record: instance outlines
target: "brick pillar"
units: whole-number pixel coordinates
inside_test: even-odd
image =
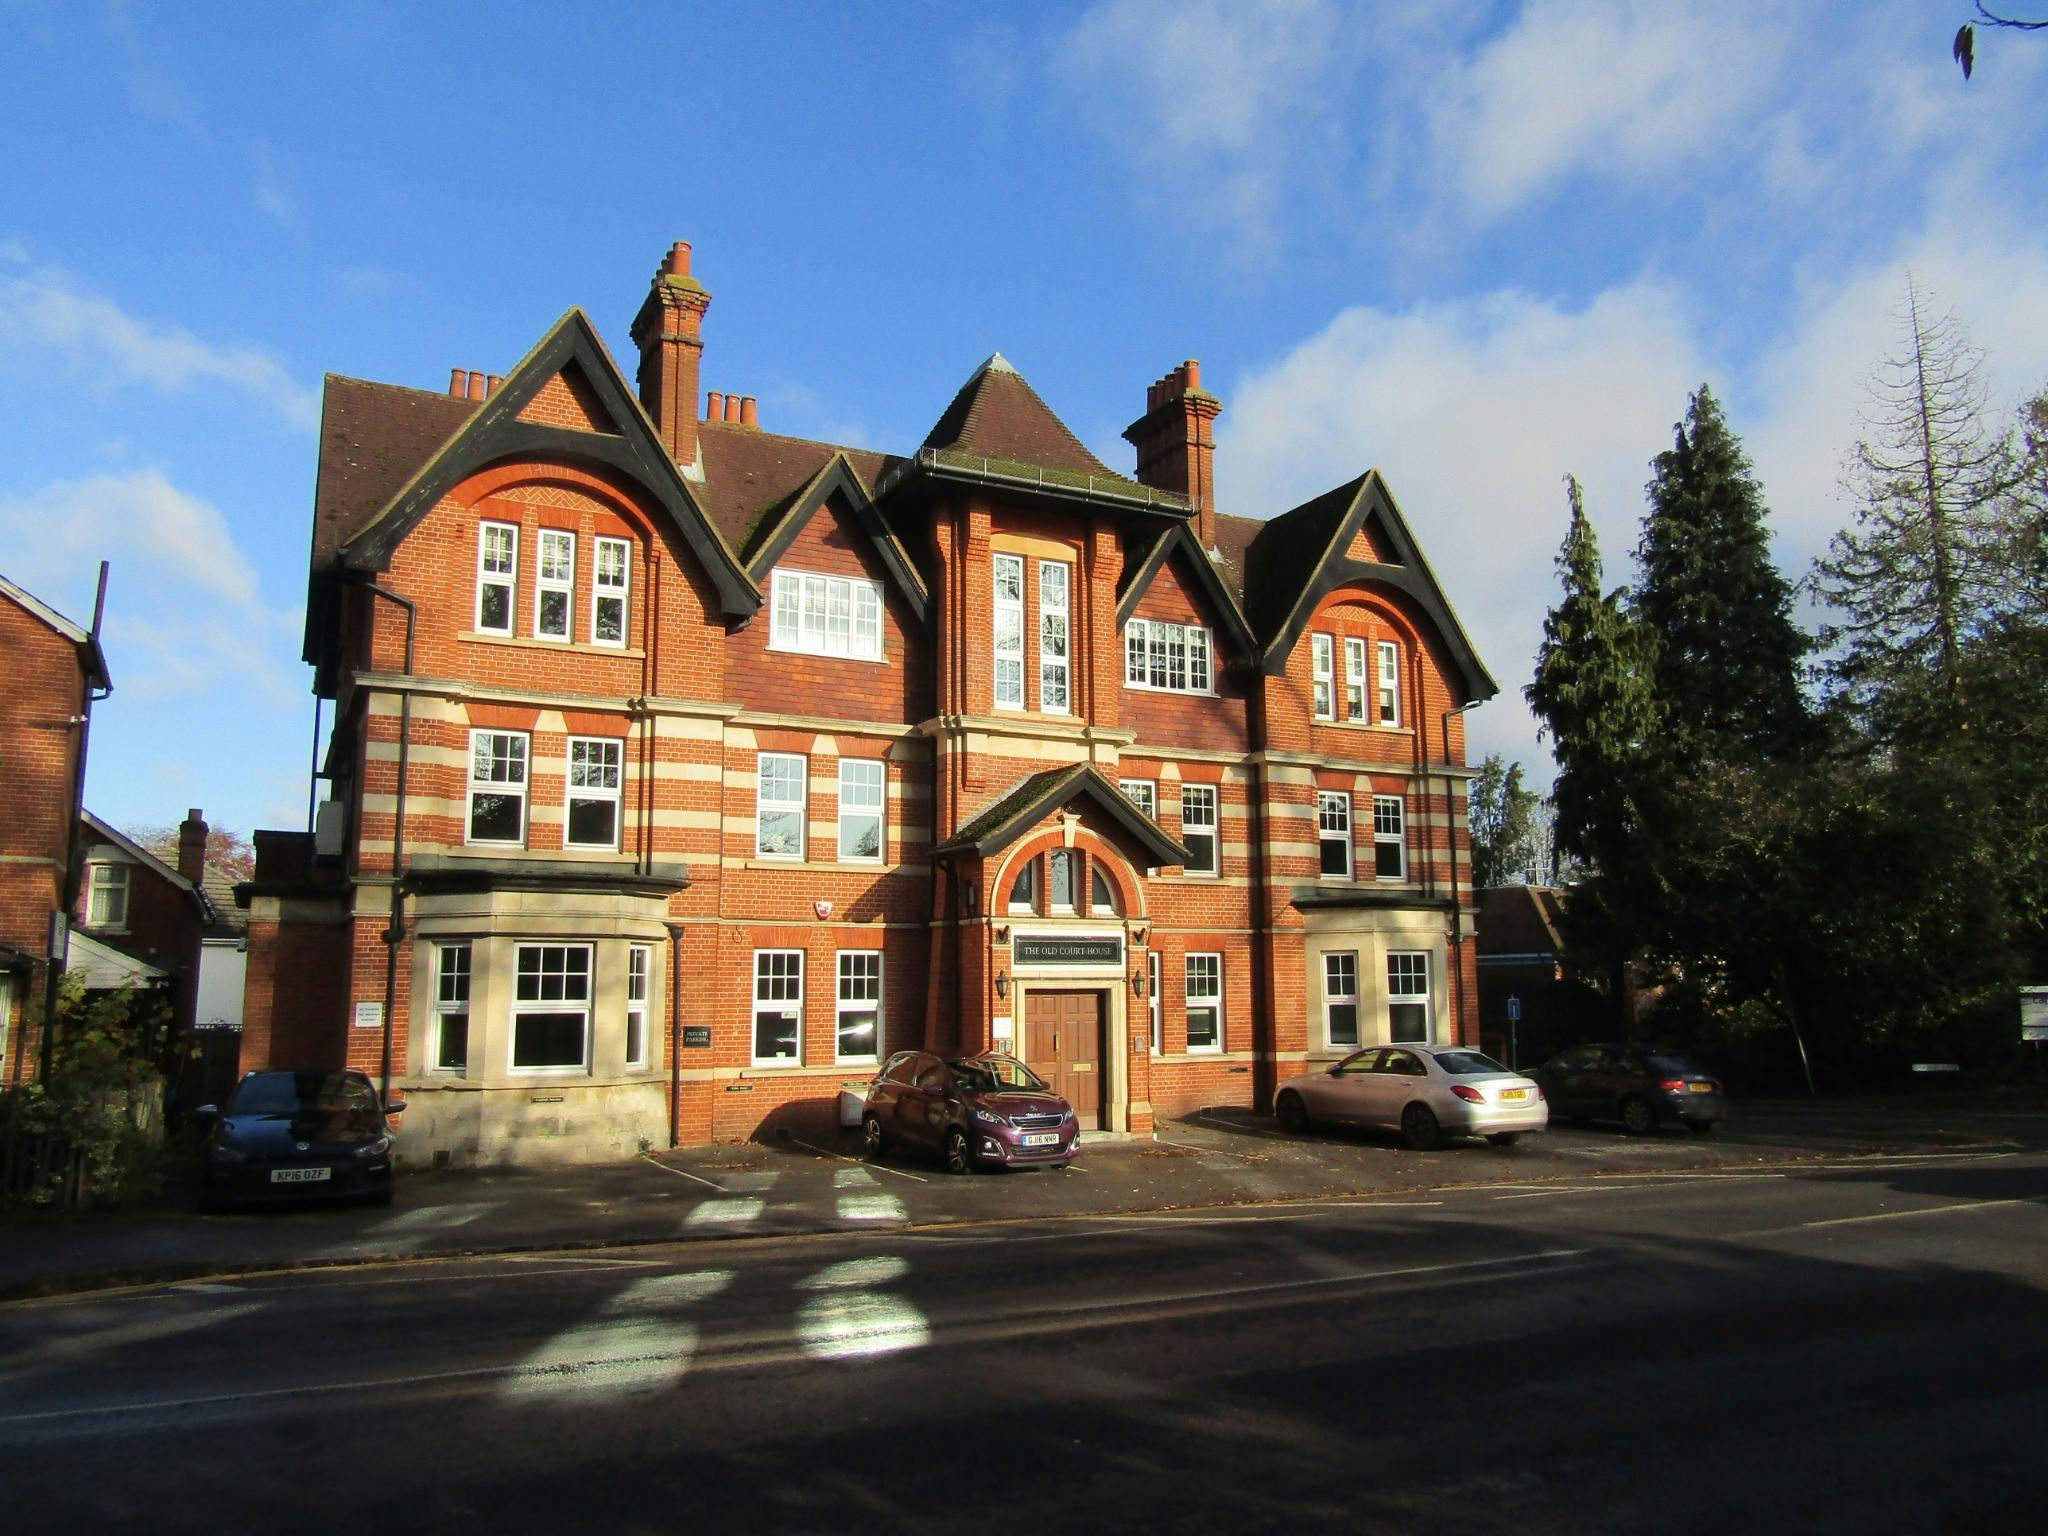
[[[689,467],[698,459],[698,396],[702,352],[701,323],[712,297],[690,274],[690,245],[678,240],[670,249],[632,326],[632,337],[641,354],[637,377],[641,399],[671,455],[680,466]]]

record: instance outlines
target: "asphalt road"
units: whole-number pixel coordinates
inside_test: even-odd
[[[0,1307],[0,1526],[10,1532],[336,1530],[808,1531],[1117,1530],[2039,1532],[2048,1503],[2048,1156],[2032,1152],[1919,1154],[1836,1169],[1722,1170],[1512,1183],[1306,1204],[434,1262],[198,1284]]]

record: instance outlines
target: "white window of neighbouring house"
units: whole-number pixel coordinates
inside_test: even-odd
[[[771,582],[771,648],[812,654],[877,660],[882,658],[881,597],[876,584],[862,579],[776,569]]]
[[[535,605],[535,635],[541,638],[567,641],[571,635],[571,615],[575,560],[575,534],[566,530],[543,529],[539,531]]]
[[[1185,868],[1188,875],[1214,876],[1220,873],[1220,855],[1217,833],[1217,789],[1208,785],[1184,785],[1181,794],[1181,840],[1189,851],[1189,861]]]
[[[568,743],[568,762],[565,847],[616,851],[620,842],[622,741],[571,737]]]
[[[1380,880],[1399,881],[1406,879],[1405,850],[1404,802],[1397,796],[1375,796],[1373,802],[1375,858],[1375,877]]]
[[[1387,990],[1389,1040],[1399,1043],[1428,1043],[1432,1041],[1429,956],[1427,952],[1389,952],[1387,959]]]
[[[1006,909],[1012,914],[1033,913],[1037,910],[1039,887],[1039,861],[1035,858],[1022,863],[1012,885]]]
[[[650,946],[636,945],[628,947],[628,964],[625,1051],[625,1065],[630,1069],[644,1069],[649,1063],[649,1012],[652,950]]]
[[[803,998],[803,952],[795,950],[755,951],[753,1062],[754,1066],[795,1065],[801,1062],[801,1033]]]
[[[630,544],[626,540],[602,537],[595,539],[593,570],[592,622],[592,644],[622,647],[626,644],[631,566]]]
[[[1150,1049],[1155,1056],[1163,1051],[1163,1000],[1161,994],[1162,965],[1160,956],[1156,950],[1147,955],[1148,1004],[1150,1019]]]
[[[839,768],[838,851],[842,862],[880,862],[883,852],[885,765],[880,760],[840,759]]]
[[[528,769],[528,738],[524,733],[475,730],[471,731],[471,754],[467,842],[520,846],[524,843]]]
[[[1137,779],[1119,780],[1119,788],[1128,800],[1148,817],[1157,820],[1156,781]]]
[[[1023,600],[1025,563],[1022,557],[998,554],[994,558],[994,701],[997,707],[1020,709],[1025,708],[1024,667],[1024,615]]]
[[[1165,691],[1207,693],[1212,691],[1212,647],[1209,633],[1205,628],[1158,620],[1131,619],[1126,627],[1126,686]]]
[[[836,1059],[838,1063],[869,1063],[877,1061],[881,1036],[882,954],[878,951],[841,951],[838,956]]]
[[[1070,713],[1071,643],[1070,614],[1070,567],[1063,562],[1045,561],[1039,562],[1040,680],[1039,708],[1044,713]]]
[[[1076,894],[1076,856],[1070,849],[1056,849],[1050,854],[1049,863],[1048,911],[1069,914],[1075,912]]]
[[[1326,878],[1348,880],[1353,877],[1351,826],[1351,798],[1348,793],[1323,791],[1318,795],[1318,810],[1321,875]]]
[[[125,929],[128,921],[131,875],[130,866],[124,863],[94,862],[89,865],[89,894],[86,923],[91,927],[118,930]]]
[[[757,851],[764,858],[803,859],[806,849],[807,760],[799,754],[761,753],[758,759],[757,820]]]
[[[468,942],[438,946],[433,1035],[429,1068],[433,1071],[460,1075],[466,1071],[468,1048],[472,949]]]
[[[1315,633],[1311,637],[1312,679],[1312,715],[1318,719],[1331,719],[1334,715],[1334,683],[1333,638],[1327,634]]]
[[[1365,719],[1365,698],[1367,685],[1366,666],[1366,643],[1362,638],[1347,638],[1344,643],[1345,667],[1345,720],[1361,722]]]
[[[1185,995],[1186,1003],[1187,1049],[1191,1052],[1222,1050],[1223,1031],[1222,956],[1216,953],[1190,953],[1185,957],[1186,971]]]
[[[1377,702],[1379,723],[1397,727],[1401,721],[1399,678],[1400,670],[1400,654],[1398,643],[1381,641],[1377,645],[1378,673],[1378,697]]]
[[[588,1068],[592,962],[592,946],[585,944],[523,944],[518,946],[511,1037],[511,1069],[516,1072],[579,1070]]]
[[[1324,953],[1324,999],[1327,1045],[1332,1048],[1356,1047],[1359,1043],[1357,952],[1346,951]]]
[[[502,635],[512,634],[519,530],[516,525],[485,521],[479,530],[478,574],[475,623],[477,632]]]

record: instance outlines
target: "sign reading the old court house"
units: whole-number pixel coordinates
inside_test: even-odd
[[[1084,936],[1020,936],[1014,940],[1012,959],[1018,965],[1083,966],[1104,966],[1121,968],[1123,959],[1122,938],[1116,935]]]

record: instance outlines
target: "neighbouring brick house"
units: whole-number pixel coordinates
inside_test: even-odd
[[[897,1048],[1012,1049],[1073,1097],[1087,1126],[1143,1132],[1159,1114],[1268,1101],[1275,1079],[1381,1039],[1477,1040],[1466,860],[1463,708],[1495,692],[1385,484],[1372,472],[1266,521],[1214,507],[1212,426],[1221,408],[1188,362],[1152,385],[1135,424],[1136,478],[1105,468],[999,355],[974,371],[920,445],[894,455],[765,432],[752,397],[699,391],[706,293],[676,245],[636,317],[637,391],[619,372],[584,313],[573,309],[503,378],[457,371],[447,394],[329,377],[314,516],[306,656],[335,715],[316,832],[258,834],[243,1065],[346,1060],[404,1090],[407,1152],[459,1161],[597,1157],[830,1120],[838,1093]]]
[[[40,1030],[32,1026],[49,972],[54,917],[65,911],[77,877],[73,833],[82,781],[90,706],[112,689],[106,661],[96,634],[76,624],[0,575],[0,767],[0,963],[0,1087],[34,1080],[39,1067]]]

